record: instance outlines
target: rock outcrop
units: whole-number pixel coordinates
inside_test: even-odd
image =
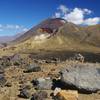
[[[94,92],[98,91],[99,89],[100,91],[100,66],[96,64],[77,64],[70,67],[67,67],[67,68],[61,71],[61,81],[64,82],[64,83],[66,86],[71,85],[69,86],[75,87],[81,91]]]

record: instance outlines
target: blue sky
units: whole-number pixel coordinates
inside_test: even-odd
[[[80,24],[89,25],[94,25],[100,23],[100,0],[0,0],[0,36],[7,35],[14,35],[14,34],[26,31],[43,20],[49,17],[60,17],[64,18],[69,21],[74,23],[77,24],[82,25]]]

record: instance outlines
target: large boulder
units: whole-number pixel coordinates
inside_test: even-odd
[[[75,87],[80,90],[84,92],[95,92],[99,90],[100,90],[100,66],[97,64],[76,64],[74,65],[66,68],[61,71],[61,81],[65,83],[64,84],[67,86],[70,85],[71,87]]]

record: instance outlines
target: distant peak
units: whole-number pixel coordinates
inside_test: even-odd
[[[67,21],[65,19],[61,18],[49,18],[52,20],[62,21],[66,23]]]

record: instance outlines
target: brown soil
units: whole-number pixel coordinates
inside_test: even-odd
[[[40,64],[42,68],[42,71],[40,72],[24,73],[23,71],[24,69],[22,68],[13,66],[9,68],[5,69],[5,76],[8,82],[11,82],[12,86],[10,87],[1,87],[0,92],[0,100],[30,100],[28,99],[19,98],[18,96],[21,83],[22,85],[21,81],[23,81],[25,83],[31,82],[33,79],[41,77],[47,77],[51,75],[54,78],[62,68],[69,64],[79,63],[81,62],[65,61],[63,62],[61,62],[56,65],[52,63],[50,64],[45,64],[47,63],[41,64]],[[79,93],[79,100],[100,100],[100,95],[99,93],[85,94]],[[35,91],[34,86],[31,90],[31,94],[33,94],[36,90]],[[52,93],[52,90],[44,90],[48,92],[48,94]],[[53,99],[49,96],[47,100],[51,100]]]

